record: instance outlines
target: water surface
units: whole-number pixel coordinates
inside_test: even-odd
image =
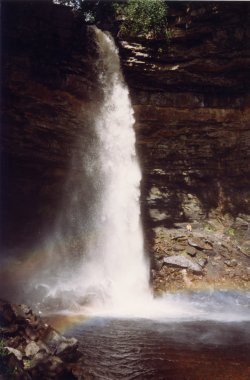
[[[76,337],[80,343],[80,350],[83,355],[81,361],[86,379],[97,379],[116,380],[120,379],[163,380],[250,380],[250,363],[249,359],[250,345],[250,321],[232,322],[206,321],[175,321],[163,322],[144,319],[116,319],[97,317],[88,320],[84,319],[71,328],[67,330],[67,335]],[[71,318],[64,316],[65,320]]]

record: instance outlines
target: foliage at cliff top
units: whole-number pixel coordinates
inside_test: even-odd
[[[127,0],[121,1],[91,0],[54,0],[54,2],[70,6],[83,12],[86,22],[91,24],[100,22],[111,23],[119,22],[119,35],[122,36],[128,37],[159,38],[165,38],[168,36],[167,29],[167,6],[165,0]]]
[[[125,3],[118,3],[114,4],[117,16],[121,18],[122,22],[121,21],[120,34],[122,35],[134,37],[159,38],[167,36],[167,6],[165,0],[129,0]]]

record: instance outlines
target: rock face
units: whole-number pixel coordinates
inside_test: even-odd
[[[216,287],[222,289],[234,288],[249,289],[250,275],[250,257],[246,250],[240,245],[238,239],[229,235],[224,229],[223,225],[220,226],[217,224],[215,229],[208,225],[203,229],[198,227],[189,232],[186,227],[173,228],[155,227],[155,233],[154,244],[152,248],[154,255],[154,259],[152,271],[153,285],[156,292],[161,292],[167,289],[172,290],[177,290],[207,288]]]
[[[162,239],[158,232],[161,227],[173,229],[185,228],[187,223],[204,233],[210,222],[219,225],[217,231],[232,231],[230,239],[240,234],[247,248],[249,245],[249,216],[250,212],[249,195],[250,184],[249,179],[250,136],[249,123],[249,66],[250,62],[249,49],[249,4],[238,3],[170,2],[168,15],[170,35],[170,41],[120,40],[120,47],[125,76],[130,88],[135,111],[138,148],[143,172],[142,191],[142,201],[143,217],[148,239],[148,249],[155,255],[154,245]],[[242,221],[242,231],[234,226],[237,219]]]
[[[153,276],[155,289],[165,290],[175,283],[177,287],[187,286],[191,282],[215,283],[224,276],[228,280],[249,287],[249,214],[249,158],[250,154],[249,117],[249,3],[203,2],[170,2],[168,18],[171,34],[170,41],[118,40],[125,77],[130,89],[135,112],[138,149],[143,173],[141,202],[147,247],[152,256]],[[2,226],[3,248],[12,250],[16,247],[22,251],[38,244],[40,239],[55,228],[59,219],[66,222],[69,216],[62,204],[70,200],[81,172],[80,167],[93,150],[90,141],[95,141],[92,120],[102,95],[97,82],[96,47],[80,15],[71,12],[69,8],[53,4],[52,1],[7,2],[2,5],[3,75],[2,164]],[[163,257],[183,255],[201,267],[201,274],[189,274],[189,268],[162,266]],[[82,216],[93,200],[94,189],[87,188],[75,195],[80,198],[81,209],[77,210]],[[23,270],[34,270],[30,262]],[[185,235],[181,243],[178,234]],[[223,264],[218,267],[220,256]],[[73,223],[71,231],[75,231]]]
[[[86,153],[91,148],[84,145],[85,136],[91,135],[90,123],[91,113],[98,104],[99,91],[96,81],[96,68],[94,64],[96,57],[95,45],[80,16],[71,12],[70,8],[56,5],[51,1],[17,2],[3,2],[2,10],[3,72],[3,90],[2,94],[3,104],[2,135],[2,210],[3,246],[9,248],[24,245],[29,247],[38,242],[41,237],[52,230],[62,210],[62,198],[70,195]],[[73,174],[71,182],[68,181],[70,170]],[[85,147],[85,153],[81,147]]]
[[[239,213],[249,213],[249,122],[249,78],[248,71],[250,63],[249,50],[249,4],[189,3],[177,3],[169,4],[169,25],[171,36],[169,43],[162,41],[121,41],[121,50],[126,78],[130,87],[135,110],[138,144],[144,176],[143,187],[143,200],[146,209],[145,216],[151,224],[163,223],[172,226],[176,222],[182,222],[204,219],[215,209],[219,209],[221,213],[229,213],[236,217]]]

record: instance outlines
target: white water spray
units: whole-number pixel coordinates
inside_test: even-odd
[[[114,41],[110,36],[95,28],[95,31],[100,53],[99,64],[100,80],[104,93],[104,101],[95,122],[98,150],[95,165],[89,167],[92,176],[97,176],[99,197],[95,211],[95,238],[90,242],[82,271],[81,290],[93,303],[113,308],[136,304],[149,295],[149,271],[148,262],[145,256],[143,246],[143,237],[140,219],[140,207],[139,202],[141,173],[136,155],[133,111],[129,97],[128,90],[124,82],[121,71],[119,57]]]

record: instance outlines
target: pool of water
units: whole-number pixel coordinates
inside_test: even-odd
[[[115,319],[99,317],[88,319],[78,317],[77,324],[75,317],[73,323],[69,316],[62,316],[51,321],[54,326],[60,329],[59,320],[62,325],[71,323],[75,326],[68,328],[65,335],[74,336],[79,340],[82,357],[81,361],[84,380],[97,379],[115,380],[122,379],[131,380],[135,379],[150,380],[250,380],[250,321],[238,322],[198,321],[161,322],[144,319]]]
[[[164,299],[166,310],[165,314],[160,314],[153,312],[147,313],[158,317],[127,316],[123,318],[121,314],[90,316],[74,313],[59,313],[49,317],[48,321],[57,329],[67,336],[75,336],[79,341],[79,348],[82,353],[81,366],[84,380],[104,379],[109,380],[132,380],[136,379],[149,380],[250,380],[250,310],[249,293],[221,292],[203,293],[167,295]]]

